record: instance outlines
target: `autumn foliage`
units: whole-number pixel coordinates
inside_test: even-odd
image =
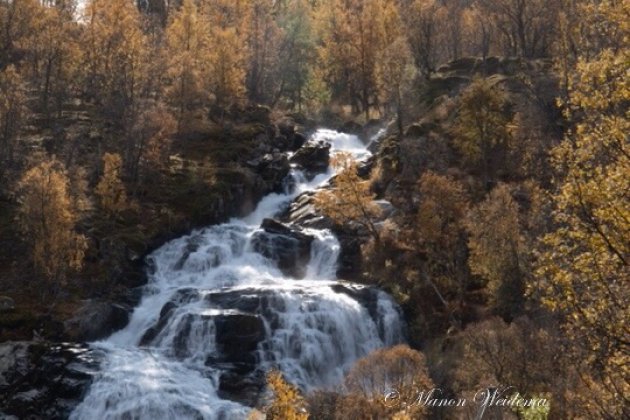
[[[304,401],[298,390],[292,385],[286,382],[281,373],[277,371],[272,371],[267,374],[267,383],[274,396],[273,400],[266,410],[266,419],[289,420],[306,420],[308,417],[306,410]]]
[[[58,283],[62,283],[68,280],[68,275],[81,268],[86,247],[86,237],[76,232],[76,226],[78,219],[78,215],[69,192],[69,181],[62,163],[55,160],[43,162],[27,171],[19,182],[18,189],[20,197],[19,222],[22,230],[30,244],[31,250],[30,258],[36,270],[50,282],[52,286],[51,291],[56,288]]]
[[[316,211],[328,217],[356,250],[356,280],[382,287],[401,303],[409,329],[409,343],[423,353],[403,347],[380,351],[360,361],[349,373],[344,392],[323,392],[303,397],[276,372],[267,378],[275,399],[266,412],[269,418],[306,418],[306,410],[323,418],[419,418],[425,411],[397,412],[378,400],[392,377],[405,393],[416,383],[461,392],[495,381],[513,382],[531,395],[553,393],[551,418],[630,418],[629,295],[630,271],[629,42],[629,1],[493,0],[448,1],[426,0],[189,0],[177,1],[87,0],[80,9],[74,1],[0,0],[0,286],[23,292],[15,279],[28,278],[78,302],[95,294],[93,288],[71,289],[77,282],[101,281],[107,293],[118,293],[127,279],[109,258],[146,253],[155,240],[219,217],[247,189],[240,185],[256,176],[241,160],[282,149],[292,131],[306,132],[319,124],[339,127],[350,118],[365,127],[364,141],[371,129],[384,127],[385,137],[372,144],[373,159],[361,165],[343,153],[332,160],[339,173],[314,199]]]
[[[379,236],[375,223],[375,219],[380,214],[381,210],[379,206],[373,202],[375,195],[371,192],[369,182],[360,178],[357,173],[358,164],[350,154],[340,153],[334,157],[332,164],[340,170],[339,175],[335,177],[333,191],[322,191],[316,198],[316,204],[322,212],[339,224],[353,222],[362,226],[377,241]]]

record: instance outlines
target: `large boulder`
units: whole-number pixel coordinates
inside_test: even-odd
[[[160,332],[162,332],[176,309],[181,306],[188,303],[200,300],[201,296],[197,289],[189,288],[184,288],[177,291],[166,304],[162,308],[157,323],[146,330],[141,339],[139,345],[142,346],[148,346],[155,343],[154,341]]]
[[[306,234],[302,232],[297,228],[287,225],[272,219],[265,219],[260,227],[264,230],[254,233],[251,243],[254,250],[264,256],[276,262],[279,269],[286,275],[296,278],[303,278],[306,273],[306,268],[310,259],[310,253],[311,247],[314,237]]]
[[[330,143],[323,141],[313,142],[315,141],[310,141],[305,144],[291,157],[290,162],[299,165],[305,172],[307,177],[311,179],[316,175],[320,173],[326,172],[330,163]]]
[[[83,345],[71,344],[53,344],[41,342],[7,342],[0,345],[0,418],[39,419],[65,419],[82,400],[102,359],[102,354]]]
[[[331,219],[321,214],[316,207],[314,203],[314,193],[310,192],[305,192],[296,198],[286,211],[286,212],[281,215],[281,220],[288,223],[305,228],[324,229],[331,229],[334,225]]]
[[[263,179],[263,181],[273,189],[277,189],[281,186],[284,179],[288,174],[290,170],[290,164],[286,155],[282,153],[269,153],[247,162],[248,166]]]
[[[257,370],[248,375],[242,375],[230,370],[226,370],[220,373],[218,395],[222,398],[232,400],[251,407],[259,405],[264,390],[266,386],[266,378],[263,370]]]
[[[307,139],[305,135],[301,132],[306,128],[305,125],[311,125],[303,115],[299,114],[293,114],[289,115],[286,115],[276,122],[279,134],[283,137],[287,139],[287,146],[289,150],[296,151],[303,146]]]
[[[265,339],[265,328],[264,323],[261,317],[253,314],[234,312],[228,312],[212,317],[215,323],[217,348],[219,352],[221,361],[229,363],[243,371],[251,371],[255,368],[256,362],[255,352],[260,342]]]
[[[360,234],[350,226],[348,225],[335,230],[336,235],[340,245],[341,251],[338,258],[337,275],[339,278],[350,279],[358,279],[361,275],[362,260],[361,247],[365,242],[365,236],[363,232]]]
[[[300,132],[296,132],[293,136],[292,140],[291,149],[291,150],[295,151],[300,149],[307,142],[307,138],[304,134]]]
[[[131,308],[122,304],[92,300],[90,300],[83,305],[72,318],[66,321],[64,325],[68,337],[75,341],[92,341],[107,337],[114,332],[119,330],[125,327],[129,321]]]

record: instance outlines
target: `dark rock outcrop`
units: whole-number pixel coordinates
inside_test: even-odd
[[[334,292],[346,294],[355,300],[361,303],[367,310],[374,322],[378,325],[378,296],[379,290],[373,287],[360,285],[349,283],[339,283],[332,286],[331,287]]]
[[[265,219],[261,225],[262,231],[257,232],[253,235],[251,243],[254,250],[259,253],[268,258],[275,261],[282,272],[286,275],[297,278],[303,278],[306,273],[306,267],[310,259],[310,252],[311,244],[314,239],[312,236],[305,234],[298,229],[284,224],[272,219]]]
[[[297,113],[285,115],[285,116],[276,122],[279,134],[287,140],[287,146],[289,150],[296,151],[306,143],[307,137],[302,133],[312,130],[315,126],[314,121],[308,120],[304,115]]]
[[[325,141],[313,142],[312,141],[305,144],[291,157],[290,162],[299,165],[306,173],[307,177],[311,178],[318,174],[326,171],[330,163],[330,151],[331,145]]]
[[[301,148],[307,141],[307,137],[303,133],[297,132],[293,135],[293,140],[291,146],[291,150],[295,151]]]
[[[290,224],[306,228],[325,229],[331,229],[334,224],[331,219],[321,214],[314,205],[314,193],[310,192],[306,192],[297,197],[289,207],[285,213],[281,215],[281,220]]]
[[[251,372],[255,367],[256,359],[254,353],[258,345],[265,337],[265,328],[263,320],[260,316],[251,314],[234,312],[232,313],[228,312],[214,317],[213,316],[216,329],[216,340],[221,362],[229,363],[243,371]]]
[[[75,341],[91,341],[104,338],[116,331],[125,327],[129,321],[131,308],[125,305],[107,302],[97,301],[88,301],[75,315],[74,317],[66,321],[64,325],[67,335]]]
[[[198,290],[191,288],[187,288],[183,289],[179,289],[167,303],[161,309],[159,318],[157,323],[145,331],[140,341],[139,346],[145,346],[150,345],[160,332],[164,329],[175,309],[184,304],[195,301],[200,300],[200,295]]]
[[[282,153],[268,153],[261,157],[248,161],[247,163],[264,181],[266,183],[275,187],[275,189],[282,185],[282,182],[288,174],[290,170],[290,166],[289,161],[286,155]]]
[[[99,365],[102,354],[83,345],[69,344],[53,344],[34,342],[7,342],[0,345],[0,418],[13,416],[20,419],[65,419],[83,398]]]
[[[248,375],[242,375],[230,370],[223,371],[219,379],[219,386],[218,395],[222,398],[232,400],[251,407],[259,405],[259,400],[266,386],[266,378],[264,372],[260,371],[256,371]]]
[[[365,236],[360,236],[348,226],[344,227],[344,228],[335,230],[341,249],[338,260],[337,275],[339,278],[350,279],[355,279],[360,278],[361,273],[360,268],[362,264],[361,246],[365,243]]]

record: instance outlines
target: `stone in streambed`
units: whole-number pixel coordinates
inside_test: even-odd
[[[251,243],[254,250],[264,256],[276,262],[280,270],[286,275],[296,278],[303,278],[306,273],[306,268],[309,262],[311,245],[314,239],[312,236],[305,234],[298,229],[284,224],[272,219],[265,219],[261,225],[262,231],[257,232],[253,235]]]
[[[299,166],[304,170],[308,178],[312,179],[317,174],[326,172],[330,163],[330,143],[323,141],[314,142],[313,140],[306,143],[291,157],[290,162]]]
[[[125,327],[129,321],[131,308],[125,305],[118,304],[93,300],[88,300],[79,310],[74,317],[68,320],[64,323],[64,327],[69,337],[76,341],[91,341],[103,338]]]

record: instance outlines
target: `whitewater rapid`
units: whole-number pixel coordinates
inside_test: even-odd
[[[289,380],[305,390],[338,386],[353,363],[373,350],[401,342],[403,338],[399,308],[385,292],[371,290],[374,305],[367,307],[352,293],[361,294],[361,286],[338,281],[336,275],[340,244],[329,230],[303,229],[303,233],[313,238],[305,279],[296,280],[282,273],[275,262],[254,250],[253,241],[263,232],[259,224],[285,209],[298,195],[324,186],[335,173],[332,168],[309,181],[295,167],[289,175],[292,179],[291,186],[282,194],[272,193],[263,198],[254,212],[246,217],[196,231],[167,243],[149,256],[149,281],[127,327],[104,340],[91,344],[106,354],[101,368],[83,401],[71,414],[70,419],[246,419],[251,407],[227,398],[220,390],[221,379],[228,374],[252,378],[273,368],[279,368]],[[329,130],[318,130],[310,140],[331,142],[331,153],[342,151],[351,153],[358,160],[370,156],[365,146],[357,137]],[[240,333],[244,338],[243,347],[252,346],[250,358],[248,353],[236,362],[225,354],[235,343],[219,341],[235,332],[229,330],[232,325],[241,325],[249,331]]]

